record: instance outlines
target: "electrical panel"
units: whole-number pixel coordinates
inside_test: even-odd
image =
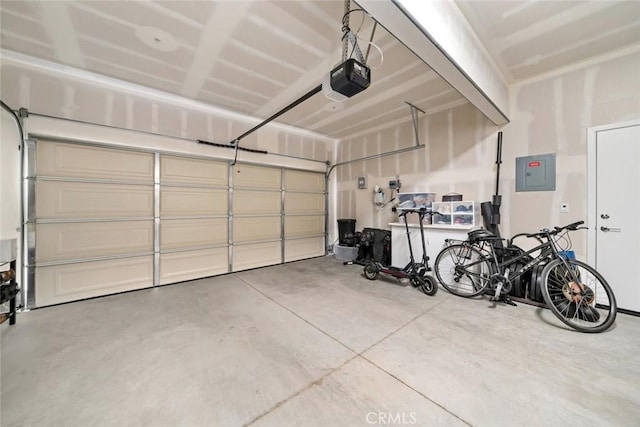
[[[556,188],[556,153],[537,155],[516,158],[516,192],[531,191],[554,191]]]

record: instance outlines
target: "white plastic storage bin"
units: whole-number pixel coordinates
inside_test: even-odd
[[[337,243],[334,247],[334,255],[336,259],[343,261],[348,261],[346,262],[354,261],[357,257],[359,249],[358,247],[354,247],[342,246]]]
[[[431,208],[432,204],[435,200],[436,196],[436,193],[424,192],[419,193],[415,192],[413,193],[399,193],[397,196],[398,204],[397,209],[399,210],[410,209]]]
[[[471,227],[475,226],[476,220],[475,201],[454,201],[452,202],[434,202],[432,205],[432,209],[434,213],[432,220],[432,224],[437,225],[467,226]]]

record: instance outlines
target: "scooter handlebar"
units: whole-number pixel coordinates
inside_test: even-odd
[[[400,211],[399,216],[406,216],[406,214],[411,213],[417,213],[424,216],[427,212],[426,208],[422,207],[418,209],[410,208],[404,208],[398,209],[396,210]]]

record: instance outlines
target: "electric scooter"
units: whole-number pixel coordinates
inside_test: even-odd
[[[438,289],[438,283],[434,277],[426,273],[432,271],[428,263],[428,259],[424,237],[423,219],[427,213],[424,207],[419,209],[404,209],[399,213],[399,217],[404,219],[409,248],[410,260],[408,264],[403,268],[391,266],[385,266],[378,261],[372,260],[364,266],[364,273],[366,278],[370,280],[376,280],[380,273],[399,279],[409,279],[411,285],[419,289],[426,294],[432,296],[436,294]],[[423,253],[421,262],[417,263],[414,257],[408,224],[406,220],[406,215],[410,213],[417,213],[419,217],[419,224]]]

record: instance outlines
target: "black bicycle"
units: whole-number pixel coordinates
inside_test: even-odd
[[[617,312],[615,296],[607,282],[595,269],[583,262],[567,257],[559,242],[563,240],[570,241],[567,233],[587,227],[580,227],[585,221],[580,221],[564,226],[524,235],[538,240],[538,245],[527,251],[513,244],[513,238],[504,245],[502,239],[485,230],[473,230],[466,241],[451,241],[437,256],[434,267],[436,275],[443,287],[453,294],[464,297],[471,297],[488,293],[492,293],[492,299],[510,302],[508,295],[514,284],[533,269],[540,268],[538,280],[543,299],[549,309],[565,324],[581,332],[601,332],[607,329],[614,323]]]

